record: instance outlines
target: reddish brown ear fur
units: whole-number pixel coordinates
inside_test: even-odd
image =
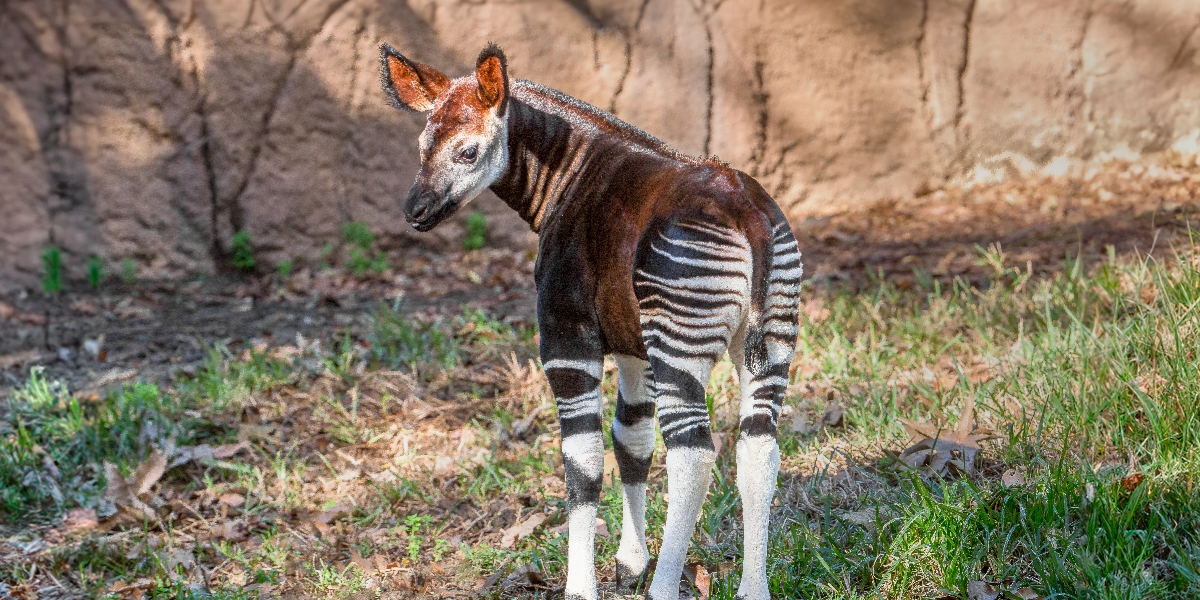
[[[506,107],[509,93],[507,71],[506,58],[502,50],[493,43],[489,43],[480,54],[477,60],[476,75],[479,90],[478,94],[479,98],[484,105],[490,107],[497,107],[497,114],[503,117]]]
[[[450,85],[449,79],[439,71],[429,66],[408,59],[386,43],[381,45],[380,55],[381,59],[381,78],[385,93],[393,106],[423,112],[431,109],[437,96]]]

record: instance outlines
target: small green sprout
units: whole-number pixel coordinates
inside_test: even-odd
[[[465,250],[476,250],[480,249],[485,245],[488,226],[486,218],[484,214],[480,212],[475,212],[467,217],[465,228],[465,236],[462,243]]]
[[[43,251],[42,258],[44,272],[43,279],[43,288],[45,292],[52,294],[60,292],[62,288],[61,257],[61,253],[60,249],[54,246],[50,246]]]
[[[87,265],[87,272],[88,282],[91,288],[97,289],[102,281],[104,273],[104,262],[102,258],[97,255],[92,255],[88,258]]]
[[[256,261],[253,254],[251,237],[249,233],[244,230],[240,230],[234,234],[231,240],[232,264],[236,269],[243,271],[248,271],[253,269],[256,265]]]

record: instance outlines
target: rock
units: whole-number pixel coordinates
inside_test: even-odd
[[[519,3],[481,3],[452,0],[274,0],[249,4],[232,0],[83,0],[69,3],[11,3],[0,26],[0,250],[0,288],[37,285],[40,251],[51,242],[63,249],[67,278],[82,279],[87,255],[136,260],[142,277],[178,276],[227,268],[232,233],[245,229],[263,269],[296,257],[315,265],[323,245],[340,240],[342,223],[359,219],[372,225],[382,249],[458,247],[466,214],[477,208],[489,217],[489,243],[532,248],[528,228],[490,193],[432,234],[414,234],[397,207],[417,169],[416,138],[425,118],[386,106],[378,87],[377,49],[381,40],[452,75],[466,75],[483,43],[494,39],[507,50],[512,75],[536,80],[602,107],[689,153],[714,154],[757,177],[794,219],[958,183],[1043,174],[1074,174],[1092,159],[1129,158],[1172,148],[1200,128],[1200,81],[1200,36],[1192,35],[1200,8],[1193,0],[1028,0],[765,1],[661,0],[535,0]]]

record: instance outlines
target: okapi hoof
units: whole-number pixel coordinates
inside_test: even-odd
[[[648,571],[649,571],[648,565],[643,567],[640,571],[636,571],[631,567],[618,560],[616,562],[615,593],[623,595],[633,594],[644,587]]]

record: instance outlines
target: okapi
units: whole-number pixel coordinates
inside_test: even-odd
[[[705,396],[711,370],[727,350],[737,369],[741,388],[740,433],[736,446],[737,481],[744,514],[744,563],[738,598],[769,599],[766,560],[769,516],[780,462],[775,433],[798,329],[798,294],[803,267],[793,233],[777,205],[755,179],[714,159],[694,158],[674,151],[663,142],[597,108],[534,82],[508,78],[505,54],[491,43],[478,56],[474,76],[451,79],[429,66],[410,60],[385,43],[381,48],[382,85],[393,106],[430,113],[419,140],[420,170],[402,205],[407,221],[419,231],[429,231],[488,187],[516,211],[540,237],[535,273],[541,361],[558,409],[569,514],[566,599],[597,599],[593,533],[603,471],[601,380],[604,357],[612,354],[618,367],[618,388],[612,442],[623,490],[623,524],[615,564],[619,591],[635,591],[645,580],[649,557],[645,534],[646,481],[655,444],[655,413],[665,442],[669,501],[663,539],[648,598],[676,600],[688,545],[709,487],[715,454]]]

